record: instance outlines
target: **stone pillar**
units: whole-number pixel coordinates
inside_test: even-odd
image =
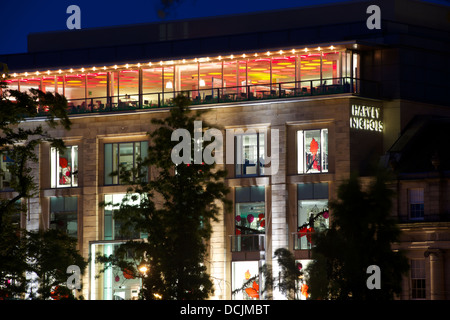
[[[430,269],[430,300],[441,300],[445,299],[444,285],[445,281],[444,276],[444,263],[443,258],[444,252],[440,249],[433,249],[429,248],[424,254],[425,257],[429,257]]]
[[[287,208],[287,195],[288,193],[286,181],[286,128],[283,126],[277,126],[272,128],[271,135],[271,155],[272,159],[271,164],[271,182],[270,189],[271,195],[270,199],[271,203],[271,218],[272,222],[270,239],[271,243],[271,251],[267,252],[266,259],[271,260],[273,274],[274,278],[278,280],[277,275],[280,273],[278,261],[272,259],[274,256],[276,250],[280,248],[288,248]],[[274,290],[273,295],[273,300],[287,299],[278,290]],[[274,165],[273,160],[278,161],[278,168],[272,166]],[[276,151],[278,154],[278,160],[274,159]],[[273,131],[277,129],[278,137],[276,136],[276,132]],[[277,142],[279,146],[275,146]]]
[[[225,211],[221,203],[216,203],[217,206],[222,207],[221,213],[217,221],[212,221],[212,232],[209,249],[210,268],[209,272],[214,282],[214,294],[210,299],[217,300],[222,300],[231,299],[226,295],[229,291],[228,281],[226,271],[227,248],[226,241],[227,240],[225,222]]]
[[[80,168],[82,168],[82,184],[81,186],[82,190],[79,202],[79,210],[82,214],[81,221],[83,230],[82,233],[82,238],[79,242],[81,246],[80,251],[85,259],[89,259],[89,242],[94,241],[99,239],[99,230],[100,224],[98,214],[99,216],[99,203],[100,201],[98,193],[98,171],[99,143],[97,138],[92,133],[92,137],[88,136],[80,142],[82,152],[79,155]],[[90,283],[89,282],[89,269],[87,269],[82,279],[83,283],[83,295],[85,299],[89,298]]]

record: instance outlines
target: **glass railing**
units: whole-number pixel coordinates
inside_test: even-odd
[[[250,252],[265,251],[265,234],[249,234],[247,235],[234,235],[230,236],[231,244],[231,252]]]
[[[115,96],[103,97],[90,97],[86,99],[68,99],[69,110],[69,114],[82,114],[158,108],[171,107],[173,104],[173,100],[177,95],[181,94],[189,98],[192,105],[227,103],[258,100],[278,99],[283,98],[338,94],[343,93],[349,93],[372,97],[378,97],[380,92],[379,83],[370,81],[347,77],[331,78],[319,80],[308,80],[288,82],[251,85],[217,88],[208,88],[192,90],[150,93],[145,93],[129,95],[128,94]],[[45,114],[46,108],[41,106],[40,113]]]

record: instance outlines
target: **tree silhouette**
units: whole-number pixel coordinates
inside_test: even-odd
[[[391,245],[398,240],[400,232],[395,219],[390,216],[393,192],[388,186],[389,181],[388,174],[379,168],[366,190],[363,188],[358,177],[354,175],[338,188],[338,199],[329,203],[332,214],[332,222],[330,228],[314,236],[314,246],[312,250],[312,256],[313,262],[309,264],[306,271],[308,284],[310,289],[311,299],[346,299],[363,300],[376,299],[380,300],[393,299],[394,295],[401,293],[401,277],[409,268],[407,260],[402,252],[393,251]],[[366,283],[368,277],[367,268],[372,265],[379,266],[381,273],[381,289],[369,289]]]
[[[179,94],[174,100],[174,105],[170,110],[169,116],[163,119],[151,121],[156,129],[149,133],[150,141],[147,158],[139,160],[137,167],[130,170],[120,169],[120,179],[130,186],[128,196],[140,201],[137,205],[130,205],[126,197],[113,216],[120,222],[122,234],[129,238],[132,232],[139,232],[147,234],[146,241],[128,241],[120,246],[111,257],[98,257],[98,261],[107,262],[111,265],[122,266],[127,265],[135,276],[140,276],[137,267],[142,261],[147,264],[148,270],[143,278],[143,287],[141,293],[143,299],[192,300],[205,299],[213,293],[213,284],[207,271],[207,242],[211,234],[211,222],[216,221],[222,205],[229,206],[226,196],[228,189],[224,183],[225,171],[215,168],[215,163],[209,164],[183,163],[175,165],[170,155],[179,141],[172,141],[172,133],[179,128],[189,130],[193,154],[195,146],[194,135],[194,121],[200,120],[201,113],[189,110],[189,98]],[[154,173],[150,180],[146,178],[148,168]],[[207,124],[203,122],[202,127],[209,128]]]
[[[63,140],[51,137],[47,130],[59,126],[69,131],[71,124],[67,111],[67,101],[65,97],[56,93],[44,92],[38,89],[31,89],[27,92],[8,89],[6,81],[10,78],[6,64],[0,64],[2,68],[0,83],[0,150],[3,156],[9,159],[7,169],[11,178],[7,192],[2,193],[0,200],[0,299],[23,298],[33,281],[37,282],[38,291],[29,296],[38,299],[45,299],[49,298],[51,290],[64,283],[68,276],[65,272],[67,267],[71,264],[77,263],[82,271],[86,268],[85,262],[81,256],[75,248],[77,242],[64,234],[58,234],[54,231],[29,231],[20,228],[21,217],[27,209],[25,200],[35,196],[38,190],[31,164],[39,162],[37,148],[43,141],[48,142],[51,146],[61,150],[64,146]],[[40,116],[45,118],[45,123],[40,121],[26,121]],[[51,245],[52,250],[45,255],[42,250]],[[27,272],[38,276],[31,279],[25,276]],[[64,296],[72,296],[71,292],[67,291]],[[49,287],[45,283],[52,283]]]

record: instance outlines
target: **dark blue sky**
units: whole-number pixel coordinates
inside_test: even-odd
[[[66,21],[69,16],[66,12],[67,7],[74,4],[79,6],[81,10],[81,28],[89,28],[139,23],[163,21],[157,16],[160,0],[124,0],[120,1],[114,0],[107,1],[87,0],[63,0],[29,1],[1,0],[2,38],[0,42],[0,54],[21,53],[27,51],[27,34],[35,32],[67,30]],[[171,16],[165,19],[173,20],[186,19],[260,11],[282,9],[286,8],[337,2],[343,2],[343,0],[230,0],[223,1],[217,0],[174,0],[175,4],[171,11]],[[433,2],[450,4],[450,0],[428,0]]]

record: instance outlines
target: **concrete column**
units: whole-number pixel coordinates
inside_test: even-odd
[[[283,126],[277,126],[272,128],[271,137],[271,156],[276,158],[275,153],[278,153],[278,168],[275,167],[271,173],[271,183],[270,187],[271,195],[270,199],[271,205],[271,233],[270,237],[271,245],[271,251],[267,253],[266,259],[272,260],[272,270],[274,278],[278,280],[277,276],[279,275],[280,270],[278,261],[272,259],[276,250],[280,248],[288,248],[287,208],[287,195],[288,193],[286,181],[286,128]],[[273,300],[283,300],[287,298],[278,291],[280,290],[274,290],[273,295]],[[276,133],[272,130],[277,130],[278,136],[276,138]]]
[[[429,257],[430,267],[430,300],[441,300],[445,299],[444,285],[445,281],[444,276],[444,265],[443,256],[444,252],[440,249],[429,249],[424,253],[425,257]]]

